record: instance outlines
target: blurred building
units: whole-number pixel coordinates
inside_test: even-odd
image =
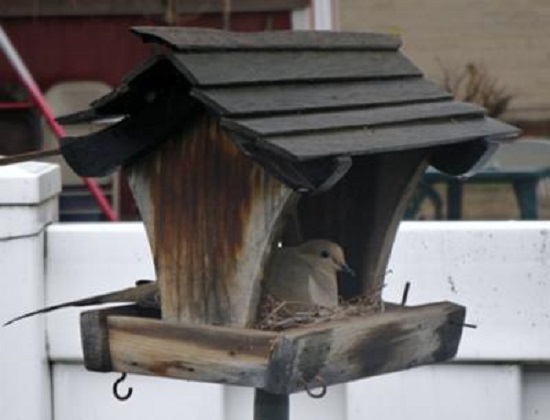
[[[528,134],[536,136],[550,136],[550,1],[545,0],[362,0],[336,0],[334,22],[339,30],[386,32],[402,35],[404,43],[403,52],[433,80],[442,80],[444,71],[455,72],[472,62],[483,66],[499,85],[513,97],[508,110],[503,118],[520,126]]]

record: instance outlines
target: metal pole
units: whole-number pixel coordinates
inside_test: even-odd
[[[254,420],[289,420],[289,395],[279,395],[270,393],[261,389],[255,389],[254,410]]]
[[[65,131],[62,126],[58,124],[49,105],[45,100],[39,88],[27,67],[17,52],[1,25],[0,26],[0,50],[2,50],[10,63],[16,71],[19,77],[31,95],[35,103],[41,111],[46,121],[56,136],[58,140],[65,136]],[[118,218],[115,211],[111,207],[103,192],[94,180],[87,178],[82,178],[86,186],[109,221],[116,221]]]

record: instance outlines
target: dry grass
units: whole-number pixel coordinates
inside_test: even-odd
[[[482,106],[487,110],[489,116],[493,117],[497,117],[503,114],[507,109],[513,96],[509,94],[506,87],[501,85],[491,72],[481,63],[468,62],[463,68],[450,68],[442,66],[443,75],[442,86],[455,97],[465,102],[472,102]]]
[[[260,312],[260,319],[255,328],[264,330],[279,331],[300,327],[306,325],[318,324],[326,322],[370,315],[381,311],[380,302],[380,295],[378,294],[369,298],[365,297],[359,297],[346,301],[340,302],[339,306],[335,308],[328,308],[315,305],[308,305],[301,303],[282,301],[277,299],[270,295],[265,296],[261,305]]]

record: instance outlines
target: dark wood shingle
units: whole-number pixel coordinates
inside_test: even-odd
[[[263,51],[268,50],[386,50],[396,50],[402,45],[399,36],[373,33],[355,33],[320,31],[284,31],[245,33],[220,31],[215,29],[167,27],[135,27],[131,29],[145,41],[150,42],[161,43],[176,51],[211,51],[222,50],[226,51],[245,50]]]
[[[302,160],[314,159],[322,157],[342,154],[351,155],[362,155],[430,147],[463,142],[488,137],[492,137],[503,140],[510,135],[509,126],[496,120],[471,119],[462,121],[447,120],[449,121],[420,124],[408,124],[379,128],[352,129],[343,131],[334,131],[319,133],[311,133],[297,136],[287,135],[270,137],[264,141],[295,159]]]
[[[235,118],[245,115],[249,117],[264,115],[277,115],[320,112],[366,108],[372,108],[376,106],[422,103],[429,101],[438,101],[451,98],[450,94],[430,82],[420,78],[411,78],[385,81],[326,83],[314,83],[235,87],[231,88],[193,88],[190,93],[214,111],[220,114]]]
[[[449,93],[423,77],[417,67],[399,52],[400,40],[392,35],[302,31],[288,32],[237,33],[206,29],[140,27],[132,30],[148,42],[161,43],[170,49],[139,67],[111,94],[93,104],[93,111],[77,116],[81,120],[121,114],[133,123],[126,125],[139,132],[140,126],[154,137],[156,124],[160,143],[166,134],[162,127],[171,125],[167,118],[175,118],[182,124],[193,124],[194,117],[184,111],[177,116],[172,113],[162,116],[156,113],[155,121],[140,117],[156,97],[167,92],[184,97],[189,109],[201,109],[220,119],[220,123],[240,149],[290,186],[299,190],[312,190],[335,183],[336,172],[342,177],[350,161],[345,157],[434,147],[433,158],[439,169],[456,172],[457,167],[448,159],[437,159],[442,147],[473,141],[484,143],[509,139],[519,133],[515,128],[486,117],[482,108],[454,101]],[[458,166],[465,170],[475,165],[489,147],[477,147],[474,153],[468,153],[468,164]],[[99,148],[86,156],[85,162],[102,161]],[[141,147],[128,148],[127,159],[131,158]],[[333,159],[338,157],[346,164],[335,164]],[[86,174],[86,165],[80,165],[81,173]],[[136,142],[145,141],[142,136],[136,135]]]
[[[378,51],[374,52],[350,51],[309,51],[245,52],[235,51],[230,53],[224,52],[176,54],[175,59],[178,66],[192,83],[200,86],[244,84],[262,84],[304,82],[309,83],[334,80],[365,80],[404,77],[421,76],[421,72],[406,58],[398,52]]]
[[[300,134],[311,132],[330,131],[343,129],[364,128],[416,122],[428,122],[441,119],[483,117],[485,113],[484,109],[472,104],[453,101],[416,103],[409,105],[396,105],[392,106],[355,109],[340,111],[333,111],[302,114],[287,114],[280,116],[268,116],[248,118],[222,118],[222,125],[233,131],[241,132],[246,135],[258,137],[263,137]]]

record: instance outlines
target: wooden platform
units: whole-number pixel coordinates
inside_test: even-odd
[[[82,314],[81,325],[85,363],[88,369],[101,372],[115,371],[261,388],[275,394],[287,394],[322,385],[330,385],[450,359],[456,354],[462,331],[465,313],[465,307],[447,302],[413,307],[393,307],[385,312],[365,317],[356,317],[277,332],[206,325],[183,325],[159,320],[154,312],[144,313],[132,306],[90,311]]]

